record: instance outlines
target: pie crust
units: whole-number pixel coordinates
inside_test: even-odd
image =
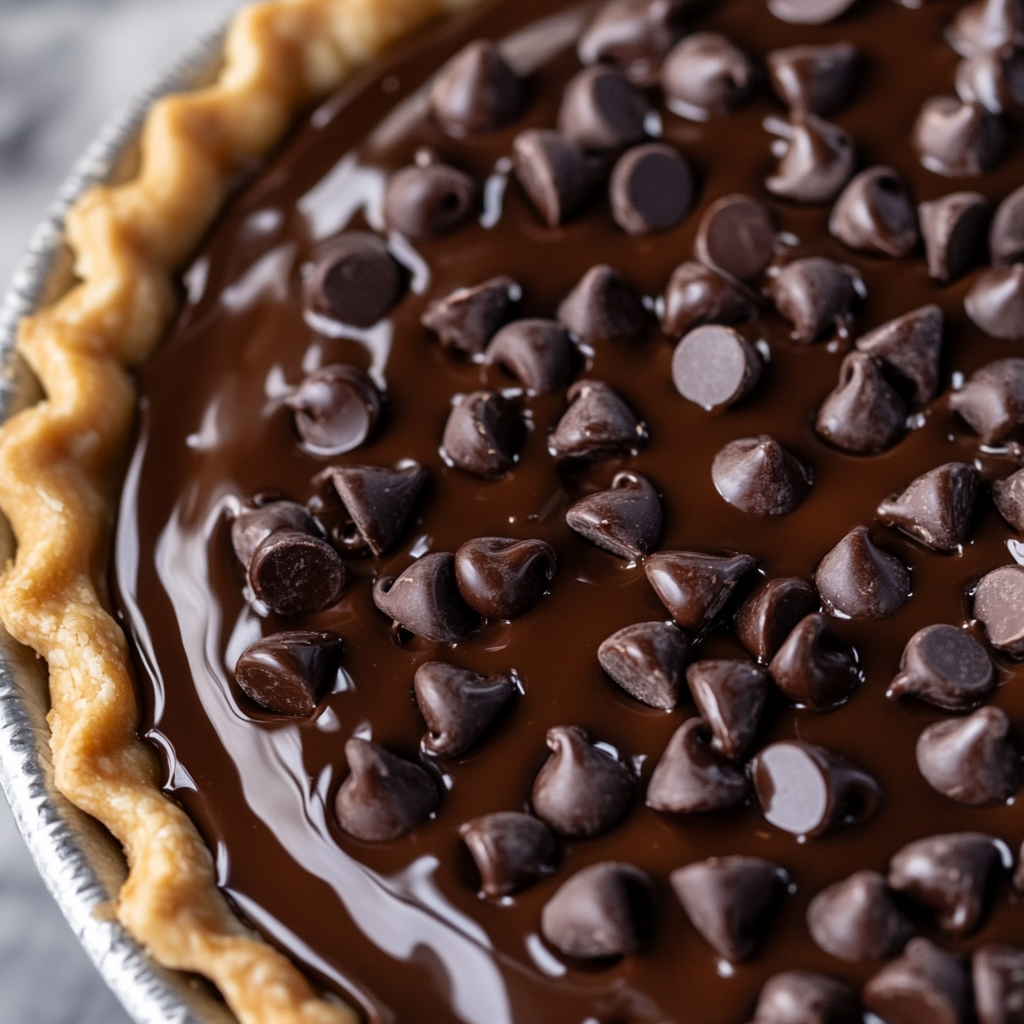
[[[126,369],[145,359],[159,343],[175,309],[173,279],[216,216],[239,169],[270,152],[303,107],[336,89],[359,65],[432,18],[466,4],[468,0],[266,0],[239,11],[226,34],[221,69],[211,85],[155,102],[141,130],[137,173],[123,184],[95,186],[67,213],[66,241],[75,259],[76,281],[58,301],[20,322],[17,345],[47,396],[0,427],[0,507],[13,528],[18,550],[0,580],[0,620],[13,637],[46,660],[49,671],[51,743],[57,788],[75,805],[104,824],[123,846],[130,870],[115,907],[120,922],[165,967],[195,972],[212,980],[242,1024],[353,1024],[359,1017],[346,1005],[319,996],[298,968],[242,924],[215,885],[214,860],[188,816],[161,793],[157,758],[137,733],[138,711],[126,638],[108,610],[107,563],[113,520],[136,410],[136,397]]]

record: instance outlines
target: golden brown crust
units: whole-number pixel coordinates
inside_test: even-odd
[[[102,822],[123,845],[130,870],[116,907],[120,921],[164,966],[201,973],[215,983],[242,1024],[354,1024],[354,1011],[318,996],[291,962],[242,926],[216,888],[211,856],[188,817],[160,792],[155,754],[137,735],[138,716],[125,638],[106,608],[105,576],[113,513],[137,401],[125,369],[145,358],[160,340],[173,310],[171,275],[183,265],[220,208],[232,178],[243,164],[268,154],[302,106],[332,90],[359,64],[460,0],[267,0],[240,11],[227,32],[222,69],[212,86],[156,101],[141,132],[139,172],[127,183],[92,188],[68,214],[66,236],[75,255],[78,283],[54,304],[21,322],[17,346],[42,384],[46,399],[12,418],[0,431],[0,506],[10,521],[18,544],[16,557],[0,580],[0,618],[9,632],[48,662],[52,709],[49,717],[57,786],[73,803]]]

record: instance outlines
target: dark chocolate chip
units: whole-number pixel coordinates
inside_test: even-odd
[[[963,302],[969,317],[979,328],[992,337],[1013,340],[1024,340],[1024,264],[1016,263],[1011,266],[985,270],[976,280]]]
[[[468,541],[457,550],[455,561],[455,571],[459,590],[468,605],[483,616],[493,619],[512,619],[522,614],[535,604],[546,591],[555,573],[556,557],[554,550],[545,541],[533,539],[517,540],[508,538],[486,537]]]
[[[751,763],[750,769],[755,791],[766,819],[778,828],[798,836],[817,837],[838,826],[860,824],[874,815],[882,800],[882,791],[877,781],[863,769],[846,758],[826,748],[799,741],[780,741],[772,744],[760,751]]]
[[[428,729],[422,740],[423,748],[433,754],[452,757],[459,756],[472,746],[487,728],[511,697],[516,687],[511,676],[502,674],[488,678],[469,670],[446,663],[433,661],[421,664],[414,674],[414,691],[417,704]]]
[[[864,352],[881,361],[909,383],[913,389],[913,404],[919,407],[925,405],[935,397],[939,388],[939,375],[944,327],[944,317],[940,306],[932,304],[918,308],[889,321],[859,338],[856,344],[858,350]]]
[[[551,752],[535,779],[532,791],[532,800],[535,813],[559,834],[569,838],[592,838],[608,832],[625,813],[633,795],[634,781],[628,769],[612,755],[592,745],[583,729],[573,726],[548,729],[546,741]]]
[[[814,711],[827,711],[845,702],[857,687],[859,678],[851,651],[835,633],[828,618],[819,612],[812,612],[799,621],[786,638],[770,661],[769,671],[775,684],[793,702]]]
[[[432,239],[449,233],[468,221],[478,212],[481,192],[479,184],[473,177],[455,168],[440,162],[431,162],[422,166],[417,164],[405,167],[394,173],[389,179],[384,198],[384,216],[387,227],[415,240]]]
[[[1015,794],[1021,783],[1021,757],[1010,737],[1010,722],[1005,712],[996,707],[986,706],[963,718],[943,720],[932,724],[923,731],[917,743],[917,764],[924,778],[937,791],[956,803],[977,807],[1002,804]]]
[[[231,526],[231,537],[234,553],[247,570],[257,546],[271,534],[279,530],[288,530],[306,533],[312,536],[320,536],[317,525],[305,506],[285,500],[276,500],[260,506],[243,508],[233,520]]]
[[[455,571],[455,556],[447,552],[433,552],[423,556],[411,564],[401,575],[380,577],[374,582],[373,599],[378,608],[410,633],[437,643],[450,644],[461,638],[477,624],[476,615],[464,602],[458,590]]]
[[[719,955],[731,963],[739,963],[750,959],[754,954],[771,912],[781,900],[789,881],[786,871],[774,864],[758,857],[711,857],[704,861],[689,864],[672,872],[669,882],[694,927]]]
[[[569,406],[548,438],[549,453],[560,459],[578,461],[594,461],[634,451],[643,446],[647,439],[646,427],[613,389],[603,382],[594,380],[578,380],[567,391]]]
[[[826,397],[819,410],[816,422],[817,433],[842,451],[858,455],[878,454],[894,446],[905,434],[907,427],[907,407],[899,394],[885,378],[876,361],[866,353],[855,351],[846,354],[841,365],[837,387]]]
[[[791,23],[820,25],[838,19],[856,0],[769,0],[768,5],[769,11],[780,20]]]
[[[902,957],[882,968],[863,988],[863,1001],[866,1009],[889,1024],[966,1024],[970,1008],[970,983],[965,965],[962,960],[924,938],[915,938],[909,942]]]
[[[770,690],[768,673],[761,666],[741,660],[706,659],[692,664],[687,671],[686,677],[689,688],[699,712],[711,731],[715,747],[732,760],[739,760],[751,744],[758,729]]]
[[[807,616],[817,611],[821,603],[816,590],[803,580],[794,578],[770,579],[749,597],[740,608],[735,618],[735,629],[737,637],[747,650],[763,665],[772,660],[794,628]]]
[[[851,318],[851,309],[856,293],[851,272],[832,261],[822,257],[809,257],[796,260],[782,267],[770,283],[769,292],[779,314],[793,325],[792,339],[802,344],[808,344],[833,333]]]
[[[974,593],[973,612],[975,618],[984,626],[990,643],[998,650],[1014,658],[1021,658],[1024,654],[1024,567],[1015,564],[1001,567],[990,572],[980,581]]]
[[[617,224],[629,235],[640,236],[666,230],[680,223],[693,207],[695,196],[695,184],[689,164],[673,147],[662,143],[651,143],[631,148],[616,162],[610,179],[609,195],[613,216]]]
[[[710,205],[701,218],[695,243],[695,254],[702,263],[732,278],[746,281],[758,277],[774,259],[775,229],[771,213],[764,204],[747,195],[734,194],[720,198]]]
[[[669,711],[678,704],[683,690],[683,671],[691,655],[691,645],[686,635],[673,625],[662,622],[644,622],[628,626],[614,633],[601,643],[598,650],[598,659],[602,668],[628,694],[647,705]]]
[[[955,96],[944,95],[931,98],[924,103],[913,129],[913,144],[923,166],[934,173],[951,177],[976,176],[990,169],[1003,153],[1007,139],[1006,131],[1000,120],[977,102],[965,103]]]
[[[694,121],[706,121],[713,117],[723,116],[740,104],[751,92],[756,81],[755,68],[749,57],[722,34],[712,32],[695,32],[679,41],[664,59],[660,77],[668,108],[676,114]]]
[[[947,40],[956,51],[969,58],[979,52],[996,49],[1006,44],[1024,45],[1024,11],[1019,0],[977,0],[959,11],[946,33]]]
[[[709,411],[720,412],[750,394],[759,381],[763,366],[763,360],[754,347],[732,328],[713,324],[693,328],[676,346],[672,361],[672,377],[677,390],[683,397]]]
[[[600,179],[594,162],[589,159],[578,146],[559,132],[545,129],[528,129],[515,136],[513,144],[513,164],[519,182],[546,224],[553,228],[565,222],[578,211],[589,197]]]
[[[911,579],[909,570],[892,554],[877,548],[866,527],[857,527],[850,531],[822,560],[815,573],[815,581],[825,609],[831,614],[853,619],[866,620],[880,619],[893,614],[903,606],[911,594]]]
[[[339,236],[323,249],[305,283],[305,300],[308,307],[317,313],[358,328],[370,327],[385,317],[401,298],[405,284],[401,269],[389,252],[384,241],[375,235],[361,232],[347,232]]]
[[[293,410],[295,426],[307,449],[319,456],[334,456],[350,451],[362,445],[372,434],[380,418],[382,397],[376,386],[365,372],[353,366],[341,365],[328,365],[308,375],[288,396],[285,403]]]
[[[829,222],[829,230],[838,239],[852,248],[869,253],[899,258],[906,256],[915,248],[919,239],[916,208],[907,186],[901,176],[892,167],[876,166],[861,172],[849,183],[835,204]]]
[[[459,834],[473,858],[481,879],[481,892],[489,900],[500,900],[554,874],[559,857],[558,843],[549,828],[535,817],[521,812],[496,812],[473,819],[460,827]]]
[[[955,82],[956,91],[962,101],[979,103],[993,115],[1005,114],[1018,118],[1024,111],[1024,53],[1016,46],[1009,44],[996,49],[981,52],[960,63],[957,68]]]
[[[662,531],[663,511],[659,496],[652,484],[644,477],[632,472],[621,472],[614,477],[610,489],[586,496],[571,507],[566,514],[566,521],[570,528],[596,545],[626,560],[637,560],[650,553],[656,547]]]
[[[1005,358],[987,364],[974,373],[963,387],[950,395],[949,404],[980,437],[982,444],[995,445],[1007,440],[1024,424],[1024,358]]]
[[[855,988],[846,982],[823,973],[805,970],[788,970],[770,977],[762,988],[752,1024],[862,1024],[862,1013],[859,994]]]
[[[483,354],[487,344],[507,318],[509,311],[521,292],[520,288],[511,278],[498,276],[473,287],[458,289],[442,299],[432,301],[421,318],[421,323],[436,334],[443,345],[454,348],[473,356]]]
[[[338,791],[335,803],[336,814],[341,828],[356,838],[368,842],[382,842],[398,839],[428,820],[438,808],[440,801],[439,793],[429,774],[420,766],[395,755],[377,744],[360,738],[350,738],[344,746],[350,773]]]
[[[893,496],[880,504],[877,510],[878,519],[886,525],[897,527],[934,551],[957,552],[966,541],[972,520],[979,483],[977,469],[965,463],[948,463],[924,474],[916,479],[901,493]]]
[[[478,391],[467,395],[452,409],[445,428],[442,444],[444,452],[454,465],[466,471],[488,479],[500,477],[509,471],[514,465],[525,434],[525,429],[520,412],[515,403],[494,391]]]
[[[774,174],[765,179],[765,188],[775,196],[805,203],[827,203],[834,199],[849,180],[854,168],[855,156],[853,137],[842,128],[809,113],[794,113],[786,127],[779,126],[779,133],[785,132],[781,140],[781,156]]]
[[[858,51],[852,43],[839,42],[831,44],[795,46],[769,52],[766,61],[773,88],[781,100],[794,112],[808,112],[818,115],[825,115],[833,112],[845,105],[851,95],[858,62]]]
[[[992,488],[992,495],[997,509],[1006,522],[1017,532],[1024,532],[1024,468],[1001,480],[996,481]]]
[[[649,582],[662,602],[679,625],[696,633],[700,633],[709,626],[723,610],[740,581],[756,568],[757,562],[749,555],[718,556],[686,551],[660,551],[648,557],[645,563],[645,571]]]
[[[499,130],[517,119],[524,108],[526,98],[524,85],[492,42],[483,39],[471,42],[460,51],[436,74],[430,87],[430,104],[436,119],[444,131],[453,138],[473,138]]]
[[[580,870],[561,886],[543,908],[541,915],[541,930],[544,938],[564,955],[580,959],[600,959],[635,953],[649,944],[653,935],[655,903],[655,882],[646,872],[632,865],[613,862],[601,862]]]
[[[607,65],[600,64],[585,68],[574,76],[566,85],[558,117],[558,128],[566,138],[585,150],[612,150],[638,143],[645,138],[645,121],[650,109],[644,93],[618,70]]]
[[[948,711],[963,711],[975,707],[993,691],[996,681],[992,661],[982,645],[963,629],[948,624],[936,624],[922,628],[908,641],[901,658],[899,674],[893,680],[886,694],[890,698],[912,696]]]
[[[702,718],[691,718],[677,729],[654,769],[647,790],[646,805],[654,810],[679,814],[717,811],[731,808],[745,802],[752,786],[744,771],[712,745],[712,731]]]
[[[275,613],[284,616],[304,616],[323,610],[338,602],[346,581],[346,570],[338,554],[330,544],[316,536],[289,529],[280,529],[267,536],[255,549],[248,570],[249,583],[256,597]]]
[[[812,938],[821,949],[839,959],[852,963],[887,960],[900,953],[914,934],[914,926],[894,901],[881,874],[875,871],[861,870],[819,892],[810,902],[807,912],[807,923]]]
[[[985,246],[985,231],[990,215],[989,202],[979,193],[967,191],[952,193],[932,201],[922,202],[918,208],[919,223],[925,246],[929,275],[934,279],[944,283],[955,281],[983,259]]]
[[[811,485],[811,472],[777,441],[766,434],[755,438],[743,438],[729,443],[716,454],[712,466],[712,477],[717,491],[727,502],[745,512],[759,516],[780,516],[793,512],[806,495]]]
[[[670,278],[662,301],[661,330],[670,337],[679,338],[694,328],[706,324],[736,324],[754,319],[758,312],[758,303],[755,295],[738,283],[697,262],[686,262],[677,267]]]
[[[557,319],[562,325],[582,340],[591,343],[600,341],[629,342],[642,339],[647,332],[648,316],[640,297],[618,271],[607,265],[601,264],[590,268],[558,307]]]
[[[519,380],[528,391],[535,394],[552,393],[564,389],[571,378],[573,345],[565,329],[555,321],[535,318],[514,321],[499,329],[486,350],[486,364],[502,366]]]
[[[328,688],[337,669],[344,646],[341,637],[332,632],[288,631],[269,635],[250,645],[239,657],[235,667],[236,681],[245,694],[262,707],[278,714],[299,717],[309,717]]]
[[[588,65],[604,61],[615,64],[640,86],[649,86],[656,84],[661,62],[683,31],[682,15],[688,5],[686,0],[613,0],[601,7],[580,38],[577,51],[581,64]]]
[[[960,935],[969,935],[980,927],[988,911],[992,885],[1002,862],[998,841],[991,836],[975,832],[962,832],[925,838],[908,844],[893,856],[889,864],[888,885],[934,913],[940,927],[945,931]]]
[[[988,236],[990,256],[993,264],[998,267],[1006,267],[1024,260],[1024,185],[1009,194],[998,206],[994,215]]]
[[[1024,949],[1008,945],[988,944],[974,951],[972,959],[972,970],[975,1007],[980,1024],[1024,1024]]]

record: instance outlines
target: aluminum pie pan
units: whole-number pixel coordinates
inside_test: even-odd
[[[54,787],[46,714],[49,705],[45,665],[0,627],[0,782],[21,833],[45,883],[92,962],[136,1024],[228,1024],[235,1019],[209,985],[196,977],[160,968],[112,915],[112,901],[128,871],[119,845],[99,824],[70,804]],[[18,320],[63,293],[72,282],[71,255],[63,241],[65,213],[91,185],[117,179],[132,166],[139,130],[153,100],[209,81],[219,65],[224,33],[222,29],[194,44],[170,70],[102,129],[71,171],[32,238],[0,306],[0,422],[41,397],[38,385],[14,348]],[[6,560],[14,551],[9,525],[0,516],[0,558]]]

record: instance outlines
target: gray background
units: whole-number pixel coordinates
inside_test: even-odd
[[[0,278],[5,288],[31,232],[73,162],[105,120],[166,69],[190,42],[218,25],[240,0],[0,0]],[[4,802],[0,797],[0,1024],[128,1024],[127,1016],[93,969],[39,878]]]

